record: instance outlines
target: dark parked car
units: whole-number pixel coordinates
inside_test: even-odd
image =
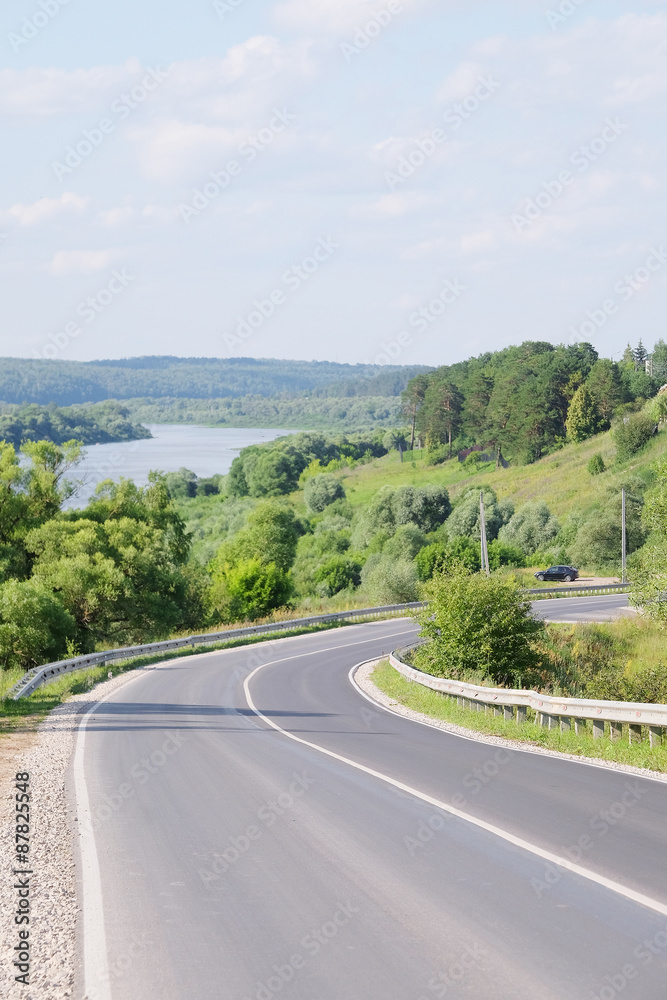
[[[578,579],[579,574],[577,569],[571,566],[557,565],[543,571],[539,571],[534,574],[537,579],[541,581],[559,581],[572,582]]]

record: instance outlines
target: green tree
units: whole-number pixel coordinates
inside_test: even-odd
[[[607,359],[598,359],[593,366],[587,379],[586,386],[598,407],[601,416],[608,427],[615,409],[625,401],[626,396],[618,365]]]
[[[558,534],[560,526],[544,501],[529,501],[517,510],[506,524],[499,529],[498,536],[499,541],[519,549],[526,557],[539,550],[543,550],[553,542]]]
[[[415,432],[417,417],[423,403],[429,382],[428,376],[424,374],[420,374],[411,380],[401,396],[402,402],[403,412],[410,422],[410,443],[409,445],[411,452],[414,448]]]
[[[568,438],[575,442],[580,442],[593,435],[597,434],[605,425],[596,402],[586,385],[582,385],[577,389],[572,398],[568,411],[566,426]]]
[[[435,576],[427,588],[428,607],[416,616],[421,627],[420,635],[428,640],[416,653],[419,668],[438,676],[463,679],[470,674],[491,679],[494,683],[512,686],[523,684],[540,665],[540,657],[533,644],[543,633],[543,625],[533,617],[531,606],[516,582],[510,577],[472,574],[462,569]]]
[[[481,538],[480,523],[480,493],[483,492],[484,500],[487,542],[496,538],[501,527],[508,522],[514,513],[514,506],[511,500],[498,501],[495,491],[488,487],[482,490],[472,487],[458,497],[451,514],[446,523],[448,536],[452,540],[457,537],[467,537],[476,541]]]
[[[257,557],[242,560],[233,565],[227,564],[218,567],[211,592],[211,603],[214,610],[223,622],[252,621],[268,616],[273,611],[288,604],[291,594],[291,586],[287,573],[273,562],[266,563]]]
[[[587,464],[587,470],[591,476],[600,474],[607,470],[601,453],[595,453],[591,458]]]
[[[304,489],[304,500],[309,513],[320,513],[337,500],[345,498],[346,494],[343,485],[337,477],[331,474],[318,474],[307,480]]]
[[[3,669],[18,668],[27,670],[37,665],[55,661],[66,656],[67,641],[77,639],[78,631],[76,622],[50,590],[37,581],[6,580],[0,587],[0,663]]]
[[[613,435],[617,450],[616,457],[620,463],[628,460],[646,445],[656,432],[656,423],[651,413],[641,412],[630,414],[622,418],[614,430]]]
[[[360,563],[344,555],[337,555],[330,558],[316,569],[314,576],[315,581],[319,584],[322,596],[332,596],[343,590],[357,588],[361,581],[361,571],[362,567]]]

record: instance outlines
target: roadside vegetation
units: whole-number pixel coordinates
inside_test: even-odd
[[[637,597],[658,628],[664,626],[667,561],[665,508],[667,391],[659,392],[632,352],[619,366],[599,358],[589,344],[567,349],[529,343],[428,374],[419,372],[405,390],[402,403],[406,426],[351,434],[302,432],[243,449],[228,474],[200,479],[191,471],[152,475],[146,488],[125,480],[101,483],[86,507],[62,509],[74,493],[80,442],[23,441],[21,462],[12,443],[0,444],[0,669],[20,671],[65,656],[288,614],[303,614],[419,600],[443,579],[452,594],[497,587],[493,600],[511,602],[519,584],[533,583],[533,570],[554,563],[572,563],[585,573],[615,578],[620,571],[620,490],[626,488],[629,566]],[[480,492],[484,496],[491,582],[479,576]],[[538,411],[553,403],[548,432],[535,430]],[[552,677],[569,677],[552,639]],[[470,635],[470,648],[482,648],[483,614],[479,612],[479,635]],[[129,382],[146,376],[140,366],[119,374]],[[496,664],[502,683],[509,678],[501,657]],[[528,655],[520,682],[536,668]],[[177,366],[164,365],[164,379],[174,378]],[[527,380],[535,406],[520,388]],[[469,450],[475,439],[486,451]],[[531,452],[526,442],[541,441]]]
[[[522,724],[506,720],[502,716],[473,712],[458,705],[455,699],[406,680],[384,660],[373,672],[372,679],[378,688],[399,704],[433,718],[452,723],[472,731],[506,738],[529,747],[534,746],[582,757],[589,757],[667,773],[667,745],[650,748],[648,740],[633,744],[623,741],[611,741],[608,737],[594,739],[591,730],[577,734],[572,730],[568,732],[542,727],[533,718]]]

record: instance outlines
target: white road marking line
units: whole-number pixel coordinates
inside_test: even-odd
[[[278,660],[257,666],[245,680],[243,686],[249,708],[270,727],[290,739],[378,779],[439,809],[446,813],[471,824],[525,851],[550,863],[578,875],[627,899],[667,917],[667,905],[588,869],[512,834],[493,824],[489,823],[400,781],[351,759],[313,743],[285,730],[257,709],[250,693],[250,682],[257,673],[266,667],[282,661]]]
[[[84,760],[86,731],[89,717],[105,699],[101,699],[85,713],[79,726],[73,764],[77,819],[80,832],[80,851],[82,875],[82,921],[84,977],[84,991],[86,1000],[111,1000],[107,949],[103,907],[100,871],[87,786],[85,781]]]

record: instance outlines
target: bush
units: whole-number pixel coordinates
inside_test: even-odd
[[[458,498],[451,515],[447,521],[447,531],[450,538],[461,537],[480,540],[480,488],[473,487],[469,489]],[[483,489],[484,499],[487,540],[490,541],[497,537],[500,528],[510,520],[514,513],[514,506],[511,500],[498,501],[495,492],[489,486]]]
[[[291,595],[291,586],[287,574],[274,563],[264,563],[258,558],[253,558],[225,568],[219,573],[211,593],[212,605],[219,614],[223,622],[229,623],[246,620],[251,621],[268,616],[271,612],[287,604]]]
[[[496,570],[503,566],[514,568],[522,568],[526,566],[526,561],[523,552],[518,548],[496,539],[488,544],[488,548],[489,566],[491,570]]]
[[[470,672],[490,679],[497,684],[515,686],[527,681],[541,665],[540,655],[534,647],[535,640],[543,634],[543,625],[533,618],[530,604],[514,580],[506,576],[486,576],[459,570],[435,576],[427,588],[428,608],[416,615],[421,626],[420,635],[428,639],[428,643],[417,651],[416,660],[418,667],[436,675],[464,679]]]
[[[399,603],[408,603],[419,600],[417,573],[414,563],[405,559],[396,559],[379,555],[374,555],[368,560],[362,571],[362,584],[371,601],[379,605]]]
[[[606,467],[602,456],[599,452],[592,456],[587,465],[587,469],[590,475],[594,476],[603,473],[606,469]]]
[[[452,566],[461,565],[472,572],[480,571],[481,565],[481,557],[480,544],[469,538],[458,537],[449,542],[436,542],[424,547],[416,556],[414,561],[420,581],[430,580],[435,573],[445,571]]]
[[[621,462],[626,461],[644,447],[656,432],[656,423],[653,417],[647,413],[641,412],[628,415],[616,427],[613,434],[617,450],[617,460]]]
[[[329,597],[343,590],[358,587],[361,581],[361,565],[348,557],[340,555],[333,557],[317,568],[314,575],[315,580],[320,586],[321,596]]]
[[[330,474],[319,474],[307,479],[304,489],[304,499],[307,509],[311,514],[320,513],[337,500],[346,498],[345,491],[339,479]]]
[[[498,538],[501,542],[520,550],[524,555],[528,555],[550,544],[555,538],[559,531],[559,525],[544,501],[533,501],[523,505],[498,532]]]
[[[448,492],[444,487],[428,485],[423,487],[406,486],[397,488],[385,486],[380,489],[364,512],[359,516],[355,531],[354,542],[359,547],[366,547],[377,533],[385,532],[387,537],[393,535],[399,526],[410,524],[414,525],[424,532],[432,532],[442,525],[451,512],[451,505]]]
[[[66,655],[67,642],[77,637],[77,626],[75,620],[48,588],[33,581],[19,581],[14,579],[7,581],[0,586],[0,663],[3,669],[18,668],[27,670],[37,665],[54,661]]]

